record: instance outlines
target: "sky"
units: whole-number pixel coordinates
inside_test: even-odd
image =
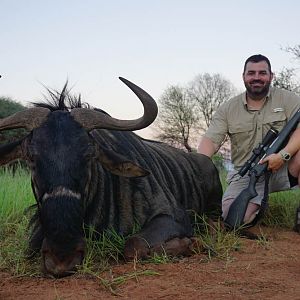
[[[244,90],[241,75],[244,62],[250,55],[261,53],[269,57],[275,74],[285,67],[300,67],[290,54],[281,49],[300,44],[300,1],[296,0],[275,1],[213,0],[208,1],[196,0],[108,0],[42,0],[0,0],[0,86],[0,96],[9,97],[25,105],[42,100],[45,93],[45,87],[61,90],[67,79],[74,94],[81,94],[83,101],[106,111],[115,117],[124,119],[139,118],[143,111],[142,106],[138,99],[117,77],[122,76],[137,84],[158,100],[169,85],[186,85],[197,75],[207,72],[211,74],[218,73],[231,82],[239,90]],[[150,137],[152,132],[148,129],[137,132],[143,136]]]

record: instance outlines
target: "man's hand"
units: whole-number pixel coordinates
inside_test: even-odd
[[[268,163],[268,170],[272,171],[272,173],[276,172],[277,171],[284,165],[285,161],[284,161],[279,153],[274,153],[276,154],[272,154],[263,159],[259,162],[261,164]]]

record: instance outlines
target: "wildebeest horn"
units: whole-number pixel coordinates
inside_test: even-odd
[[[150,125],[155,119],[157,115],[158,111],[157,105],[153,98],[141,88],[129,81],[121,77],[118,78],[129,87],[137,96],[143,104],[144,108],[144,114],[141,118],[132,120],[122,120],[116,119],[100,112],[95,110],[86,109],[80,108],[75,108],[71,110],[71,114],[77,122],[81,124],[83,127],[89,131],[93,129],[99,128],[119,130],[124,130],[128,131],[137,130],[144,128]]]
[[[19,128],[25,128],[31,131],[31,130],[40,126],[46,119],[50,111],[49,109],[40,107],[35,107],[37,108],[30,108],[23,111],[18,112],[12,115],[2,119],[0,119],[0,130]]]

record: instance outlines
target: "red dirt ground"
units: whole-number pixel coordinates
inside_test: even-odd
[[[206,255],[197,255],[179,260],[178,262],[158,265],[151,264],[137,265],[137,271],[146,270],[152,270],[157,272],[161,275],[148,276],[142,275],[128,281],[116,287],[117,295],[113,295],[111,291],[101,283],[99,279],[76,275],[61,279],[35,278],[16,278],[4,273],[0,273],[0,299],[45,300],[88,299],[86,300],[104,299],[226,299],[300,299],[300,235],[294,232],[264,228],[263,232],[270,238],[267,243],[261,244],[254,240],[241,239],[242,246],[240,250],[233,253],[233,259],[229,261],[220,260],[215,258],[208,262],[205,259]],[[112,267],[111,273],[102,274],[103,278],[114,278],[135,272],[133,262]]]

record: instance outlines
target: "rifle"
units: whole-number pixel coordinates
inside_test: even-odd
[[[239,173],[243,177],[247,172],[250,177],[250,181],[248,187],[241,192],[233,202],[230,207],[228,214],[225,220],[225,224],[230,228],[238,228],[243,224],[243,220],[247,209],[248,204],[250,200],[257,196],[257,193],[255,187],[258,180],[263,174],[267,172],[267,163],[261,164],[259,162],[266,157],[272,154],[279,152],[285,145],[290,135],[295,129],[297,125],[300,120],[300,108],[287,123],[283,128],[278,135],[274,132],[272,133],[268,132],[261,144],[260,144],[253,150],[253,154],[251,157],[240,170]],[[271,143],[268,142],[272,139]]]

